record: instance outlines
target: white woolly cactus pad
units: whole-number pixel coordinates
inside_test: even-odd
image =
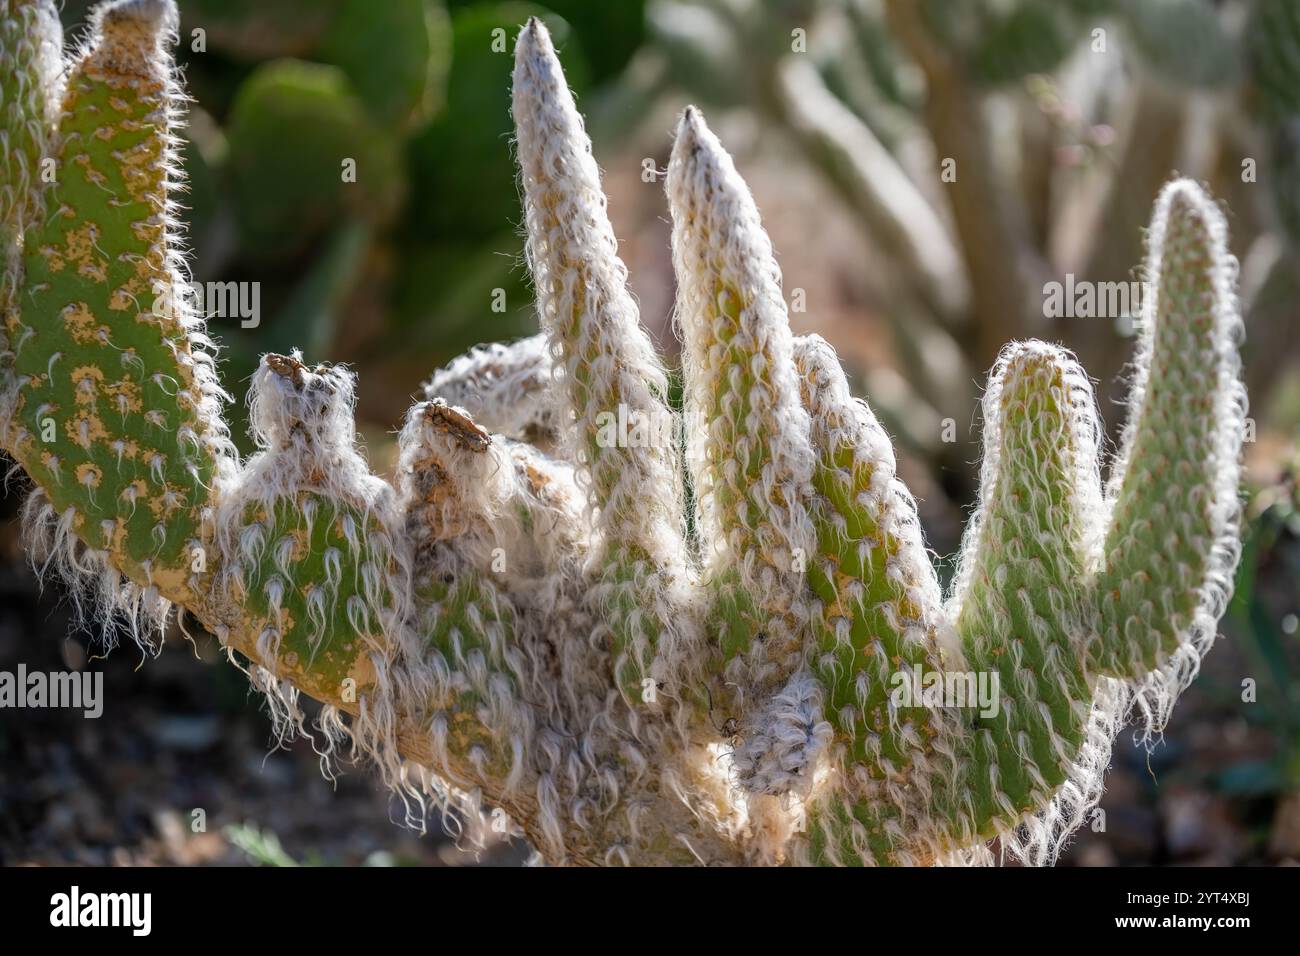
[[[174,605],[212,629],[269,699],[284,732],[304,732],[299,693],[322,700],[322,752],[350,742],[405,800],[502,809],[547,862],[559,863],[986,863],[994,845],[1031,863],[1050,863],[1099,796],[1113,736],[1133,709],[1155,734],[1214,639],[1237,558],[1238,478],[1245,403],[1236,354],[1241,331],[1222,214],[1195,182],[1172,181],[1160,195],[1149,236],[1149,279],[1128,424],[1107,488],[1100,481],[1100,424],[1088,377],[1064,350],[1037,341],[1007,345],[985,392],[982,485],[950,596],[944,598],[888,437],[820,337],[792,337],[774,253],[746,184],[697,109],[682,112],[667,178],[685,387],[680,413],[627,286],[590,145],[545,27],[531,20],[517,38],[513,110],[541,335],[473,351],[433,376],[402,430],[396,483],[373,476],[355,445],[353,374],[292,356],[266,355],[249,396],[258,453],[240,462],[220,416],[223,399],[203,325],[169,294],[185,276],[175,205],[179,89],[168,49],[177,24],[172,0],[112,0],[97,9],[88,41],[64,64],[54,0],[0,1],[3,286],[2,443],[39,487],[28,510],[33,558],[94,600],[94,614],[146,642]],[[995,689],[991,699],[899,700],[901,686]],[[46,186],[32,172],[51,157],[60,174]]]

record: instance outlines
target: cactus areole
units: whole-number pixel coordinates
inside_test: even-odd
[[[1157,734],[1215,637],[1238,555],[1238,484],[1245,404],[1237,350],[1242,331],[1222,213],[1195,182],[1169,182],[1154,208],[1129,419],[1105,486],[1099,472],[1100,423],[1087,375],[1062,348],[1031,340],[1007,345],[983,399],[984,452],[980,493],[949,594],[943,594],[888,438],[822,338],[792,336],[773,250],[745,181],[697,109],[682,111],[667,176],[685,389],[679,424],[664,370],[629,293],[591,147],[545,26],[533,19],[518,33],[512,103],[540,335],[471,352],[434,376],[404,422],[395,481],[373,476],[355,441],[353,373],[291,355],[265,355],[248,398],[257,453],[242,461],[228,437],[212,344],[176,289],[187,277],[176,210],[181,92],[169,50],[178,28],[173,0],[111,0],[95,9],[87,40],[66,60],[54,0],[0,2],[3,286],[2,445],[36,484],[24,516],[35,566],[65,579],[83,613],[151,648],[173,609],[210,629],[267,698],[281,732],[320,735],[326,752],[350,745],[422,819],[425,803],[501,811],[547,862],[558,864],[923,864],[992,862],[992,845],[1029,863],[1051,863],[1099,797],[1114,734],[1132,713]],[[326,705],[314,727],[304,727],[301,693]]]

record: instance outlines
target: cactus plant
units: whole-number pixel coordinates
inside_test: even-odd
[[[476,351],[433,377],[403,426],[395,484],[372,475],[354,440],[352,373],[289,355],[265,355],[249,395],[257,454],[240,462],[227,435],[210,342],[175,288],[184,270],[174,198],[179,94],[166,44],[177,23],[172,0],[110,0],[96,9],[89,39],[62,71],[52,0],[5,0],[0,58],[27,98],[4,98],[4,445],[37,486],[25,514],[34,561],[94,601],[86,610],[149,643],[173,606],[211,629],[269,699],[282,731],[320,733],[324,753],[348,743],[406,800],[501,808],[546,861],[558,863],[929,863],[990,861],[990,841],[1031,862],[1048,863],[1097,797],[1112,738],[1132,702],[1155,733],[1214,638],[1237,556],[1237,479],[1245,402],[1236,351],[1240,328],[1222,214],[1195,183],[1175,180],[1160,194],[1150,235],[1149,282],[1128,428],[1106,489],[1099,482],[1099,424],[1088,378],[1063,349],[1036,341],[1007,345],[986,390],[982,495],[945,601],[887,437],[821,338],[791,336],[773,250],[746,184],[697,109],[682,113],[667,177],[686,384],[680,416],[629,291],[589,142],[545,26],[532,18],[516,40],[513,107],[541,339]],[[1002,688],[983,710],[952,699],[899,702],[899,688],[937,686],[967,676]],[[303,726],[300,693],[325,703],[316,729]],[[545,432],[553,455],[521,440]],[[54,182],[30,173],[52,158]]]

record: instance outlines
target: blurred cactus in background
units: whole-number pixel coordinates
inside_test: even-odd
[[[554,863],[981,864],[1000,854],[1050,864],[1099,797],[1113,737],[1132,710],[1157,734],[1218,633],[1239,555],[1239,461],[1245,429],[1236,272],[1223,213],[1196,182],[1173,179],[1154,201],[1129,417],[1105,488],[1100,480],[1101,425],[1088,376],[1064,349],[1031,339],[1001,346],[984,398],[984,453],[977,505],[946,598],[888,437],[823,339],[793,334],[773,249],[748,186],[696,107],[681,112],[666,178],[683,365],[680,403],[628,288],[591,144],[544,20],[532,15],[516,35],[510,100],[540,338],[472,351],[434,375],[404,420],[394,481],[374,475],[357,442],[354,373],[292,352],[262,355],[248,397],[252,456],[232,444],[210,338],[188,295],[179,216],[182,96],[170,50],[181,26],[173,0],[110,0],[93,10],[86,42],[64,62],[52,0],[7,0],[0,57],[26,94],[4,113],[4,446],[36,485],[25,514],[33,562],[62,577],[90,616],[150,647],[173,609],[209,629],[265,695],[281,734],[306,733],[302,694],[325,704],[312,730],[325,760],[349,743],[409,806],[498,807],[544,859]],[[353,82],[348,71],[369,60],[351,45],[435,22],[413,14],[381,30],[343,1],[315,39],[324,62],[261,65],[239,88],[227,134],[245,244],[279,249],[344,228],[303,281],[326,309],[369,238],[391,229],[403,180],[397,143],[428,110],[433,42],[401,44],[376,77]],[[966,88],[935,91],[950,62],[916,12],[899,4],[897,30],[928,52],[933,110],[958,110]],[[916,281],[915,306],[963,310],[961,297]],[[352,160],[359,171],[353,191],[311,180]],[[284,129],[311,154],[300,169],[274,143]],[[453,64],[445,116],[461,109]],[[489,22],[453,17],[451,33]],[[778,99],[811,79],[794,72]],[[1014,247],[981,250],[1013,263]]]
[[[1247,720],[1269,729],[1278,743],[1272,758],[1243,757],[1221,771],[1218,787],[1225,792],[1253,797],[1277,794],[1294,810],[1300,809],[1300,675],[1289,649],[1300,626],[1300,537],[1300,462],[1293,453],[1277,480],[1254,492],[1246,506],[1247,525],[1243,538],[1240,578],[1225,620],[1246,639],[1241,641],[1254,672],[1266,675],[1269,689],[1263,696],[1266,706],[1246,712]],[[1238,688],[1210,683],[1216,698],[1232,704],[1238,697]],[[1295,830],[1289,826],[1272,835],[1273,842],[1295,839]],[[1283,812],[1278,817],[1287,820],[1295,819]]]

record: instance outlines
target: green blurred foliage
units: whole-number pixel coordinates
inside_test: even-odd
[[[1248,664],[1247,672],[1256,683],[1254,702],[1242,710],[1249,722],[1268,729],[1277,746],[1271,759],[1246,759],[1225,769],[1215,783],[1222,792],[1245,795],[1284,793],[1300,789],[1300,658],[1295,639],[1300,603],[1300,459],[1289,463],[1276,483],[1251,494],[1243,537],[1242,558],[1224,625],[1239,639]],[[1241,698],[1243,687],[1215,685],[1212,679],[1208,683],[1229,704]]]
[[[1300,5],[1291,0],[1258,0],[1246,32],[1246,51],[1251,67],[1254,95],[1262,111],[1269,116],[1282,118],[1300,113]]]
[[[321,64],[282,59],[258,67],[241,87],[228,121],[230,185],[244,250],[254,255],[271,257],[301,254],[303,245],[347,215],[383,223],[395,213],[404,192],[404,174],[397,144],[370,116],[341,69]],[[345,165],[355,163],[355,182],[345,179]]]
[[[508,224],[519,223],[519,207],[511,145],[510,80],[513,67],[512,46],[517,25],[536,15],[546,17],[558,47],[570,47],[570,29],[566,23],[534,3],[481,3],[458,11],[452,15],[452,57],[445,107],[437,119],[411,141],[408,153],[416,185],[408,212],[408,224],[427,227],[440,236],[455,236],[461,240],[490,238]],[[566,71],[579,96],[586,86],[580,55],[565,49]]]
[[[375,123],[404,130],[427,122],[440,105],[451,49],[451,39],[446,11],[423,0],[387,0],[381,4],[371,0],[346,0],[321,42],[320,57],[344,69]]]
[[[986,83],[1001,83],[1014,81],[1033,73],[1044,73],[1055,69],[1072,51],[1083,29],[1083,24],[1072,16],[1072,12],[1067,6],[1048,0],[1028,0],[1003,13],[993,13],[983,25],[973,56],[975,71]]]
[[[1300,250],[1300,5],[1291,0],[1258,0],[1245,30],[1245,57],[1249,67],[1250,99],[1269,137],[1270,184],[1278,218],[1292,247]]]
[[[572,32],[571,37],[579,49],[575,52],[557,37],[556,41],[565,57],[565,70],[569,71],[568,54],[580,51],[588,73],[585,79],[594,84],[610,83],[616,80],[626,64],[641,46],[645,38],[645,5],[643,0],[550,0],[544,4],[546,9],[562,18]],[[485,5],[473,0],[452,0],[448,5],[453,11],[474,9]]]
[[[1239,71],[1239,52],[1233,38],[1225,31],[1213,0],[921,0],[928,25],[935,35],[970,64],[973,76],[992,87],[1018,82],[1030,74],[1054,72],[1095,29],[1117,24],[1123,37],[1138,51],[1145,66],[1168,83],[1201,88],[1223,88],[1236,81]]]
[[[343,0],[311,0],[310,4],[295,0],[181,0],[180,5],[184,24],[183,38],[189,38],[194,27],[204,29],[212,46],[220,49],[227,55],[256,62],[276,56],[308,56],[318,45],[321,38],[343,5]],[[386,7],[388,0],[376,0],[375,8]]]
[[[1127,0],[1118,7],[1133,41],[1149,64],[1173,83],[1202,88],[1221,88],[1235,81],[1238,75],[1237,48],[1224,30],[1215,6],[1210,0]]]

